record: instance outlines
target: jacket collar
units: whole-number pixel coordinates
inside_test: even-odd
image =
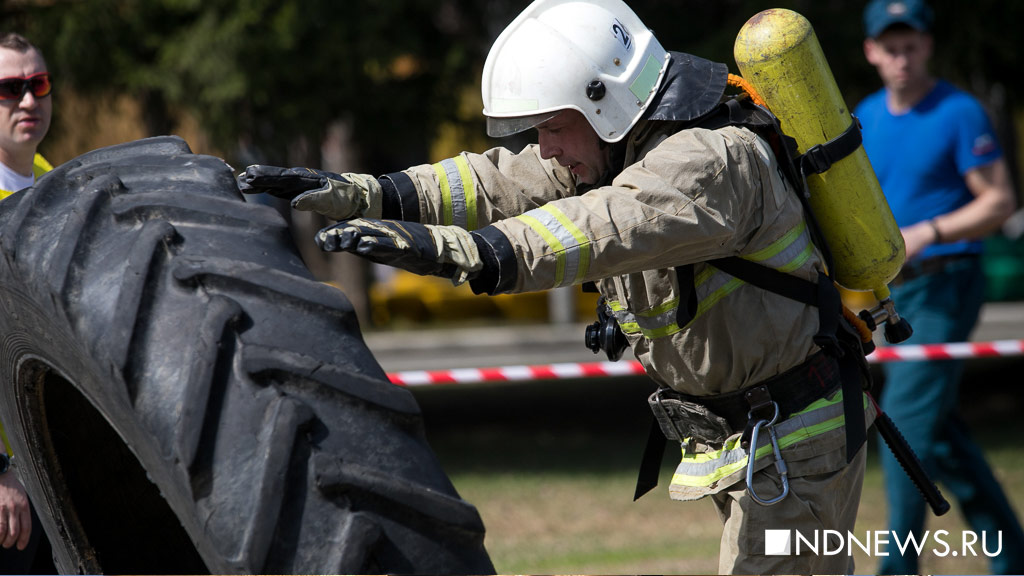
[[[727,86],[728,68],[726,64],[714,62],[682,52],[670,52],[671,61],[666,73],[665,83],[649,106],[645,116],[647,120],[688,122],[700,118],[715,108],[720,102]]]

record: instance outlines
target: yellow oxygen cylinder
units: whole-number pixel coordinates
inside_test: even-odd
[[[811,25],[801,14],[785,9],[771,9],[760,12],[745,23],[735,41],[734,56],[741,74],[755,89],[769,108],[779,119],[784,132],[795,139],[801,154],[842,134],[854,120],[842,97]],[[889,295],[888,284],[898,273],[905,259],[904,241],[863,148],[858,146],[855,152],[836,162],[825,173],[808,175],[809,201],[833,256],[834,269],[829,272],[839,285],[850,290],[871,291],[879,301],[886,301]]]

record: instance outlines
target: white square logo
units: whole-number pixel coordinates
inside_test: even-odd
[[[765,555],[770,556],[787,556],[791,555],[791,530],[773,530],[765,529]]]

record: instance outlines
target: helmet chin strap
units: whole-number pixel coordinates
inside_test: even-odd
[[[601,148],[607,151],[608,161],[608,169],[602,177],[602,181],[606,179],[609,182],[613,179],[624,169],[627,144],[630,139],[628,133],[625,138],[613,144],[601,140]]]

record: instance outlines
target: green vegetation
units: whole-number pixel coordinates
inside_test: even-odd
[[[684,503],[668,500],[666,489],[670,474],[664,473],[658,489],[632,503],[635,470],[628,468],[600,471],[578,470],[552,462],[552,470],[515,470],[514,461],[519,455],[505,448],[508,465],[489,473],[481,471],[461,472],[456,455],[445,453],[443,457],[459,494],[478,507],[488,531],[486,544],[499,573],[563,574],[568,573],[605,574],[675,574],[716,573],[721,526],[712,503],[705,501]],[[866,531],[885,530],[885,509],[880,469],[877,464],[877,447],[873,445],[855,534],[863,540]],[[1024,457],[1018,447],[1002,446],[987,454],[1014,503],[1024,502]],[[990,573],[985,558],[940,558],[925,555],[921,573]],[[966,527],[957,508],[942,518],[929,517],[928,529],[949,531],[951,544]],[[592,459],[606,458],[611,451],[626,448],[596,437],[585,449]],[[856,551],[855,557],[858,573],[875,573],[876,560]],[[440,440],[448,451],[465,441],[475,445],[469,450],[486,449],[464,435],[461,441],[451,437]],[[521,449],[536,455],[529,439],[520,437]],[[557,459],[559,452],[551,447],[550,457]],[[638,457],[638,450],[631,450],[628,455]]]
[[[641,381],[613,381],[539,383],[463,389],[435,389],[416,392],[427,420],[427,435],[461,496],[478,507],[488,532],[486,545],[500,574],[655,574],[716,573],[721,524],[711,501],[679,502],[669,500],[666,490],[677,455],[667,449],[659,487],[639,500],[632,502],[637,466],[647,431],[645,395],[650,385]],[[965,403],[965,413],[978,439],[988,447],[987,456],[1017,510],[1024,510],[1024,453],[1015,439],[1022,425],[1013,415],[1021,403],[1009,383],[1001,384],[996,374],[981,375],[968,371],[972,381],[985,383],[981,395]],[[885,530],[885,507],[877,443],[872,440],[856,533],[863,541],[866,531]],[[986,558],[938,557],[926,553],[921,566],[922,573],[991,573]],[[961,531],[968,530],[955,503],[951,512],[939,519],[929,514],[928,529],[949,531],[949,543],[959,542]],[[877,561],[855,549],[857,573],[874,573]]]
[[[345,2],[326,0],[46,0],[0,2],[2,27],[25,33],[43,48],[56,79],[55,97],[72,92],[101,102],[127,95],[139,103],[146,136],[169,133],[185,115],[194,119],[210,141],[234,165],[248,161],[320,164],[320,148],[337,122],[349,127],[360,171],[379,173],[430,160],[428,153],[443,138],[446,151],[486,146],[477,84],[485,56],[496,35],[529,0],[384,0]],[[726,63],[736,72],[731,50],[737,33],[747,19],[766,8],[790,8],[810,19],[839,85],[851,106],[880,83],[862,55],[861,3],[802,0],[722,0],[714,2],[634,0],[629,3],[668,49],[684,51]],[[937,13],[935,71],[979,95],[990,107],[1008,145],[1024,87],[1024,78],[1017,74],[1017,24],[1024,19],[1024,4],[984,0],[968,3],[932,0]],[[84,119],[62,116],[58,109],[50,146],[68,126]]]

